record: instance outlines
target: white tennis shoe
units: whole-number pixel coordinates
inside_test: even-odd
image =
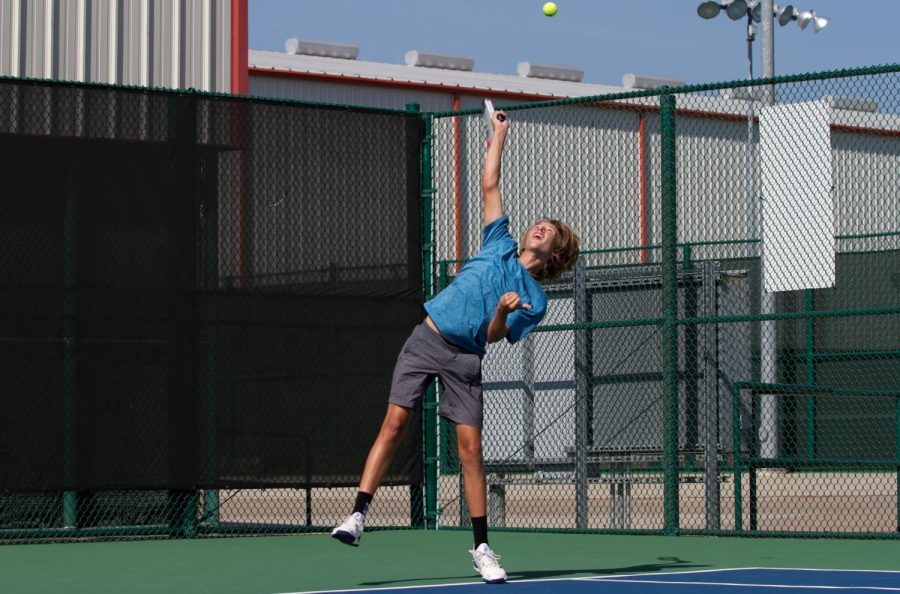
[[[333,529],[331,536],[341,541],[342,543],[353,546],[358,546],[362,534],[364,529],[365,516],[358,512],[354,512],[343,521],[340,525]]]
[[[474,569],[481,575],[486,583],[494,584],[506,582],[507,576],[505,571],[499,564],[500,556],[494,553],[486,543],[482,543],[475,549],[469,551],[473,556]]]

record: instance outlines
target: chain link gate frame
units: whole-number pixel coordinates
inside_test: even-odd
[[[586,264],[566,282],[573,306],[563,308],[555,298],[543,325],[521,346],[495,346],[485,360],[485,451],[493,525],[512,529],[674,534],[728,534],[896,538],[900,507],[898,492],[900,445],[898,387],[897,296],[890,289],[898,255],[897,160],[900,152],[896,66],[880,67],[509,106],[513,127],[505,153],[501,192],[515,228],[543,215],[566,220],[582,232]],[[776,292],[763,290],[765,259],[771,281],[777,270],[773,254],[763,260],[761,187],[767,179],[769,195],[780,188],[761,172],[760,121],[775,112],[740,96],[762,98],[769,95],[813,112],[815,101],[828,103],[830,145],[827,154],[810,145],[804,150],[834,168],[835,256],[838,287]],[[439,291],[478,246],[478,180],[485,133],[477,111],[434,113],[434,248],[433,286]],[[647,387],[597,396],[598,377],[585,368],[583,355],[610,326],[620,333],[643,326],[658,330],[658,385],[651,389],[660,408],[652,421],[662,428],[652,451],[612,457],[588,446],[602,416],[627,426],[629,409]],[[651,315],[640,315],[635,305],[620,301],[615,320],[593,321],[577,296],[585,282],[584,268],[614,271],[629,266],[658,267],[662,286]],[[440,446],[428,459],[442,465],[434,514],[446,528],[467,524],[452,435],[445,422],[430,425]],[[713,310],[679,292],[684,272],[693,268],[703,269]],[[867,418],[877,421],[877,437],[862,456],[845,421],[860,423]],[[871,331],[855,333],[858,347],[827,349],[840,336],[827,326],[858,322]],[[854,361],[857,374],[840,381],[830,369]],[[863,269],[848,267],[845,262],[869,258],[878,265]],[[829,460],[815,454],[818,442],[838,453]],[[653,373],[643,369],[630,375],[634,387]],[[686,352],[704,361],[693,368],[684,364]],[[716,432],[716,443],[703,438],[693,451],[687,445]],[[697,403],[717,402],[715,415]],[[628,350],[613,334],[611,349]],[[590,486],[610,482],[608,495]],[[621,171],[639,173],[626,181]]]

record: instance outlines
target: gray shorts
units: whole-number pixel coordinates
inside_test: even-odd
[[[417,408],[426,388],[435,377],[439,378],[443,387],[438,414],[456,423],[481,428],[483,423],[483,412],[481,358],[451,343],[422,322],[414,329],[401,350],[394,371],[389,401],[396,405],[408,408]]]

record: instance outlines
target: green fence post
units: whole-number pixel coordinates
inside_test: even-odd
[[[757,497],[758,493],[757,486],[757,463],[762,454],[758,428],[762,422],[763,411],[761,401],[756,397],[760,396],[754,387],[750,392],[750,413],[751,419],[750,423],[751,431],[749,449],[750,454],[747,465],[748,469],[749,496],[749,528],[752,532],[757,530]],[[773,384],[766,384],[767,388]]]
[[[461,470],[458,456],[456,455],[457,445],[453,428],[451,423],[445,419],[442,418],[437,421],[440,423],[440,455],[439,470],[445,475],[457,473]],[[448,286],[450,279],[449,266],[451,262],[446,260],[442,260],[438,264],[439,275],[437,279],[437,292],[439,292]]]
[[[805,404],[806,450],[807,458],[813,460],[816,456],[816,403],[815,396],[808,395]],[[811,316],[806,319],[806,338],[805,342],[806,350],[806,384],[811,385],[815,384],[815,359],[814,355],[815,341],[815,319]],[[814,299],[814,293],[813,289],[806,289],[805,294],[805,312],[811,312],[815,310]]]
[[[743,524],[742,503],[742,480],[741,457],[741,422],[740,399],[740,383],[735,383],[732,387],[732,439],[733,455],[734,477],[734,499],[735,531],[741,532]]]
[[[77,275],[76,267],[77,231],[77,150],[70,150],[66,165],[66,189],[64,223],[64,259],[63,272],[64,278],[63,385],[64,476],[67,487],[75,483],[75,407],[77,383],[76,378],[77,369],[76,302],[75,290]],[[63,527],[73,529],[77,527],[77,496],[75,491],[64,491],[63,496]]]
[[[663,379],[663,406],[664,424],[663,439],[664,483],[664,533],[677,534],[679,526],[678,426],[678,395],[677,250],[676,140],[675,131],[676,102],[674,95],[667,94],[660,97],[661,152],[662,252],[662,289],[663,311],[662,337]]]
[[[700,389],[698,368],[700,339],[699,335],[701,324],[693,323],[684,326],[684,392],[685,396],[684,405],[685,432],[684,447],[690,452],[697,451],[699,442],[699,426],[700,418],[699,413]],[[684,316],[688,318],[697,318],[699,309],[699,287],[689,276],[685,280],[683,296]],[[694,272],[692,246],[685,244],[682,248],[682,271],[686,276]],[[692,453],[687,453],[685,459],[684,464],[689,467],[693,466],[695,461]]]
[[[169,174],[167,182],[169,192],[164,201],[166,212],[167,317],[166,329],[167,409],[169,427],[167,463],[172,470],[168,480],[180,487],[168,490],[168,517],[172,537],[193,538],[197,536],[198,490],[189,486],[200,471],[201,462],[194,453],[203,451],[197,432],[185,429],[200,426],[200,410],[196,405],[195,394],[199,391],[198,358],[199,327],[198,306],[199,249],[196,236],[200,198],[199,191],[198,142],[198,101],[196,95],[190,92],[171,95],[168,101],[168,128],[167,143]]]
[[[896,507],[897,505],[896,516],[897,532],[900,533],[900,397],[895,397],[895,458],[898,464],[896,470]]]
[[[433,196],[434,192],[432,174],[433,115],[423,114],[423,136],[421,148],[422,249],[423,283],[425,300],[431,299],[433,292],[432,268],[433,264]],[[439,514],[437,493],[438,485],[438,439],[439,425],[437,415],[437,390],[433,381],[426,391],[423,404],[423,434],[425,476],[424,495],[425,502],[424,525],[425,529],[436,529]],[[407,104],[407,111],[419,112],[418,104]]]

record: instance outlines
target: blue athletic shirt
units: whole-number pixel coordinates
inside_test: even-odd
[[[510,291],[517,292],[523,304],[531,304],[531,310],[523,309],[512,311],[506,319],[509,330],[506,338],[513,344],[528,334],[542,319],[546,313],[547,298],[542,288],[519,261],[517,255],[517,244],[509,231],[509,217],[505,214],[484,228],[482,250],[465,265],[450,285],[425,304],[425,308],[435,325],[446,339],[464,349],[483,357],[486,351],[488,327],[502,295]]]

